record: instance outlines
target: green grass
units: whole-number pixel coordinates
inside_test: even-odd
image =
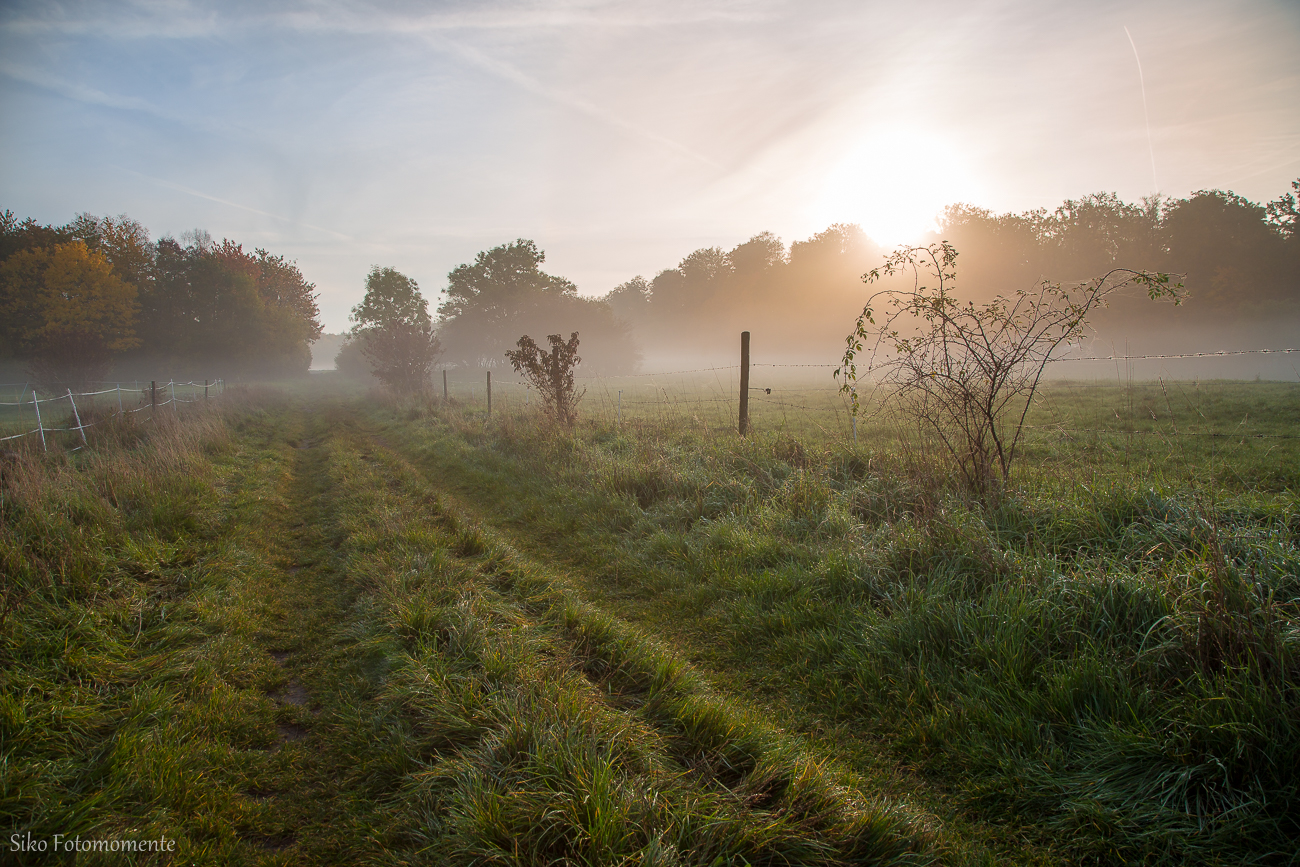
[[[478,402],[400,404],[305,386],[230,394],[211,408],[154,423],[106,420],[82,451],[25,452],[0,481],[0,831],[177,841],[176,853],[121,863],[410,864],[1296,863],[1300,726],[1300,510],[1296,505],[1298,389],[1282,384],[1055,385],[1044,394],[1010,490],[992,506],[973,502],[953,485],[933,449],[888,416],[860,422],[856,446],[837,396],[792,382],[772,397],[815,409],[760,407],[754,437],[735,437],[723,403],[649,400],[626,382],[623,420],[590,390],[587,417],[573,433],[548,428],[503,389],[489,421]],[[721,382],[691,386],[707,397]]]
[[[1067,439],[1039,439],[1003,503],[990,511],[962,498],[922,449],[856,449],[831,437],[764,431],[747,441],[705,430],[689,418],[628,421],[622,429],[598,421],[562,435],[517,416],[451,415],[390,419],[391,435],[433,479],[511,535],[517,545],[569,567],[592,601],[677,642],[737,691],[782,706],[810,733],[832,731],[836,747],[866,774],[883,762],[863,742],[885,742],[893,760],[909,764],[975,822],[969,832],[996,848],[999,838],[1030,840],[1054,857],[1074,861],[1294,863],[1300,716],[1297,610],[1300,594],[1293,442],[1117,433],[1090,435],[1091,451]],[[1167,422],[1185,434],[1223,424],[1248,408],[1286,420],[1294,413],[1293,386],[1183,386],[1185,409]],[[1043,415],[1066,403],[1082,422],[1119,411],[1113,390],[1050,391]]]
[[[394,648],[384,656],[390,672],[380,700],[409,727],[401,740],[408,755],[401,795],[391,803],[394,841],[414,836],[435,863],[672,863],[681,853],[694,863],[919,863],[930,860],[931,834],[904,810],[855,794],[851,777],[721,697],[688,666],[649,639],[577,600],[535,563],[447,508],[403,461],[374,440],[343,444],[332,457],[339,486],[348,570],[368,587],[377,619],[370,639]]]

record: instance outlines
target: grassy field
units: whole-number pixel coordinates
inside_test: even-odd
[[[520,387],[497,381],[491,419],[471,382],[453,382],[451,406],[330,391],[321,381],[289,391],[233,388],[219,401],[150,422],[105,418],[82,451],[27,452],[6,462],[0,489],[0,846],[18,863],[49,863],[52,853],[13,852],[9,839],[173,840],[170,852],[76,856],[86,863],[373,864],[1300,864],[1300,507],[1300,386],[1278,383],[1052,384],[1034,410],[1020,470],[998,503],[975,503],[952,484],[932,448],[896,419],[876,413],[853,428],[834,389],[784,370],[756,382],[753,437],[734,436],[732,370],[697,378],[592,381],[574,432],[550,429]]]

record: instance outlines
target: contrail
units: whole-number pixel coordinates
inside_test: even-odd
[[[130,169],[124,170],[166,188],[202,199],[246,211],[290,224],[300,226],[333,236],[341,240],[350,241],[355,240],[349,236],[330,229],[318,226],[214,196],[166,180],[145,175]]]
[[[1153,148],[1145,90],[1144,78],[1139,55],[1136,46],[1126,25],[1124,30],[1132,48],[1137,63],[1144,110],[1144,114],[1153,181],[1154,191],[1159,192],[1159,185],[1157,180]]]
[[[432,32],[421,34],[427,43],[454,54],[482,70],[516,85],[529,92],[594,118],[632,135],[646,139],[711,167],[720,167],[717,162],[676,141],[645,129],[591,102],[564,91],[546,85],[509,63],[492,57],[470,46]]]

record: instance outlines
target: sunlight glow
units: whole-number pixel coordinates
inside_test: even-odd
[[[934,229],[945,205],[979,198],[978,186],[960,154],[941,137],[908,129],[875,130],[860,138],[828,173],[809,215],[821,226],[836,222],[858,223],[872,239],[885,246],[917,242],[927,232]]]

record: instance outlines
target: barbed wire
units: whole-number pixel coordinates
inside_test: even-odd
[[[613,376],[599,376],[579,377],[583,379],[614,379],[678,375],[686,373],[719,371],[722,370],[736,370],[740,368],[740,365],[728,365],[726,366],[720,366],[662,372],[628,374],[624,374]]]
[[[1205,353],[1183,353],[1128,355],[1064,357],[1051,359],[1052,362],[1083,361],[1098,361],[1171,359],[1212,358],[1258,354],[1286,354],[1300,351],[1300,349],[1291,349],[1268,349],[1221,351]]]
[[[819,409],[812,407],[806,407],[801,403],[785,403],[784,400],[773,400],[770,398],[759,398],[759,396],[751,396],[750,400],[757,400],[762,403],[773,403],[780,407],[792,407],[795,409],[806,409],[810,412],[819,412]]]
[[[1126,430],[1106,428],[1098,429],[1086,429],[1062,428],[1050,425],[1023,425],[1025,430],[1041,430],[1059,433],[1078,433],[1126,436],[1131,434],[1165,436],[1198,436],[1216,438],[1247,439],[1300,439],[1300,434],[1277,434],[1211,431],[1172,431],[1150,430]]]
[[[1223,350],[1213,352],[1132,354],[1114,354],[1106,356],[1067,356],[1050,359],[1050,363],[1063,362],[1153,360],[1174,359],[1207,359],[1266,354],[1281,354],[1300,353],[1300,348],[1271,348],[1269,349]],[[678,375],[701,372],[710,372],[739,369],[741,365],[725,365],[657,372],[611,375],[592,375],[575,377],[584,380],[602,379],[611,380]],[[842,363],[777,363],[751,362],[750,367],[785,368],[811,368],[830,369],[843,367]]]

